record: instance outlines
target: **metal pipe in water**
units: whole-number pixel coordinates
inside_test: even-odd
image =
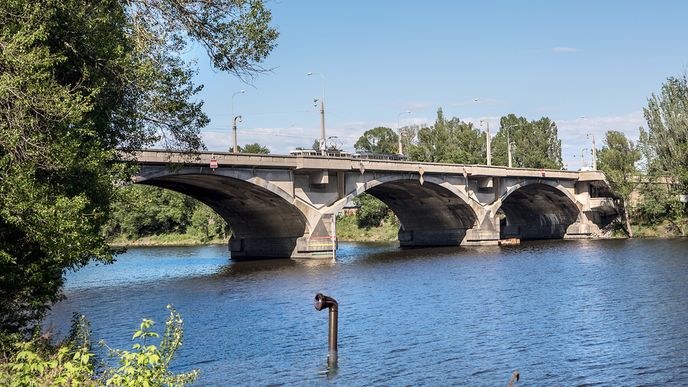
[[[329,308],[329,318],[328,341],[328,363],[336,364],[337,358],[337,347],[338,325],[338,302],[333,298],[318,292],[315,296],[314,306],[316,310],[320,311],[325,308]]]

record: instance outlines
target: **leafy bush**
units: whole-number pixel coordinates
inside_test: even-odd
[[[57,348],[47,345],[44,339],[37,338],[30,341],[21,341],[15,344],[15,351],[0,364],[0,385],[15,386],[45,386],[49,385],[68,386],[76,385],[97,386],[182,386],[192,383],[198,376],[197,370],[175,375],[169,370],[170,364],[182,343],[183,335],[183,321],[180,315],[175,309],[168,305],[170,313],[159,346],[150,344],[150,340],[159,338],[159,334],[151,330],[154,324],[152,320],[144,319],[131,339],[139,341],[134,344],[131,351],[108,348],[112,357],[116,359],[118,366],[114,367],[104,364],[95,365],[95,356],[91,351],[88,324],[82,316],[75,320],[68,340]]]
[[[356,211],[357,224],[359,228],[364,228],[379,227],[381,223],[391,212],[387,206],[383,202],[371,195],[367,194],[361,194],[354,199],[355,204],[359,207],[357,213]]]

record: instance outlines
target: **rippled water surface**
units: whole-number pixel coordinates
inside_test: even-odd
[[[521,385],[589,385],[688,384],[688,240],[655,241],[637,240],[631,241],[563,241],[530,243],[510,248],[398,250],[394,245],[341,244],[337,262],[295,261],[229,262],[225,246],[131,249],[113,265],[88,267],[69,276],[65,300],[56,306],[46,322],[64,334],[73,311],[84,313],[91,320],[94,339],[105,339],[111,347],[129,348],[131,335],[143,316],[162,322],[166,315],[165,304],[172,303],[185,319],[185,343],[175,361],[175,370],[201,369],[200,385],[317,385],[326,384],[347,385],[505,385],[514,369],[521,371]],[[314,310],[311,300],[317,291],[334,296],[340,303],[339,368],[326,374],[327,313]]]

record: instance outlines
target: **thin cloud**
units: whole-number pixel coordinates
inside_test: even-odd
[[[430,102],[425,102],[419,101],[421,102],[408,102],[401,106],[405,110],[417,111],[427,109],[433,106]]]
[[[551,49],[553,52],[562,53],[569,53],[581,51],[577,48],[571,47],[555,47]]]
[[[501,105],[507,102],[499,99],[482,97],[476,97],[469,100],[464,100],[455,102],[448,105],[454,107],[459,107],[471,105]]]

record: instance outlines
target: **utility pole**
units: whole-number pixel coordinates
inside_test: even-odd
[[[398,153],[399,155],[403,155],[403,151],[402,136],[400,124],[400,116],[403,114],[411,114],[410,110],[402,112],[400,112],[397,116],[397,121],[398,141]]]
[[[508,163],[508,167],[511,168],[512,168],[512,155],[511,150],[510,133],[510,129],[512,127],[507,128],[507,149]]]
[[[325,76],[321,73],[308,72],[305,76],[311,76],[317,73],[322,79],[322,96],[320,100],[321,129],[321,136],[319,141],[322,155],[326,155],[326,145],[325,122]],[[317,103],[317,99],[313,102]]]
[[[233,152],[237,154],[237,144],[236,123],[237,117],[238,117],[240,122],[241,122],[241,118],[240,114],[239,116],[235,116],[233,115],[235,114],[234,109],[234,99],[237,95],[246,93],[243,89],[239,91],[232,94],[231,101],[231,116],[234,116],[234,117],[233,124]]]
[[[485,120],[481,120],[480,122],[486,124],[486,145],[487,161],[487,165],[491,167],[491,142],[490,133],[489,122]]]
[[[240,123],[242,119],[242,115],[238,115],[233,118],[233,128],[232,126],[233,134],[233,151],[234,153],[238,153],[237,132],[237,119]]]
[[[321,126],[321,151],[324,156],[326,154],[326,150],[325,123],[325,112],[324,97],[323,95],[323,99],[320,100],[320,104]]]
[[[597,157],[596,146],[595,137],[593,133],[592,136],[592,170],[597,170]]]

